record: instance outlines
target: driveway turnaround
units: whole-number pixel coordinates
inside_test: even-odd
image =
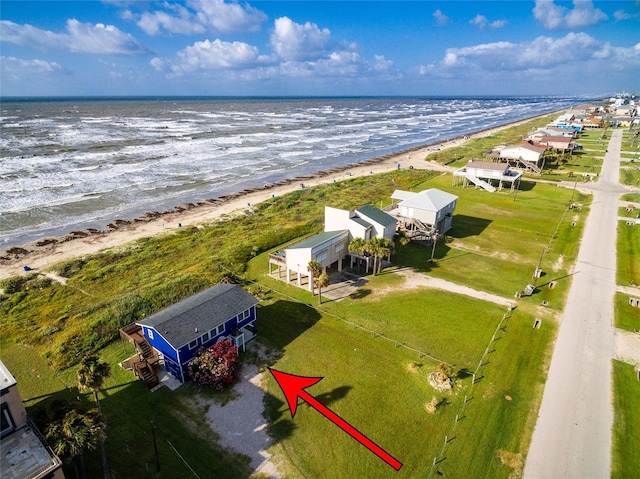
[[[613,303],[616,288],[616,233],[618,218],[619,195],[629,191],[619,184],[621,130],[613,130],[599,180],[586,185],[593,193],[593,202],[585,226],[572,283],[556,341],[540,410],[524,470],[524,479],[599,479],[611,477],[611,430],[613,422],[612,389],[612,359],[614,352]]]

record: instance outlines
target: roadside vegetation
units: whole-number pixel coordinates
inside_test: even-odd
[[[507,478],[520,475],[537,415],[559,312],[564,304],[588,206],[568,210],[571,197],[579,205],[586,205],[589,199],[568,189],[526,180],[517,195],[451,186],[451,176],[420,170],[404,170],[301,190],[268,201],[237,215],[199,227],[187,228],[56,265],[52,270],[69,279],[66,286],[35,274],[4,281],[0,317],[0,356],[15,376],[29,412],[41,423],[59,402],[79,403],[89,410],[95,405],[92,390],[78,395],[76,365],[86,352],[95,352],[112,367],[98,393],[107,428],[106,450],[110,468],[117,476],[156,477],[155,433],[162,477],[190,477],[192,468],[200,477],[250,477],[249,459],[217,446],[217,438],[204,419],[206,410],[194,404],[193,396],[205,394],[210,401],[227,401],[234,391],[208,392],[191,383],[173,391],[163,388],[150,394],[139,380],[116,364],[134,353],[130,345],[118,340],[117,330],[226,278],[240,282],[261,300],[258,312],[258,340],[277,352],[267,365],[297,374],[326,377],[308,391],[406,465],[397,473],[304,404],[292,422],[278,386],[268,377],[265,405],[276,452],[286,458],[290,477],[411,477],[441,474],[457,477]],[[460,196],[453,220],[454,228],[436,246],[433,262],[429,246],[405,244],[379,272],[366,275],[368,282],[342,301],[328,300],[324,289],[321,307],[310,292],[266,276],[268,253],[321,230],[324,204],[350,210],[365,203],[386,205],[394,189],[419,191],[434,186]],[[513,309],[450,292],[423,288],[407,289],[402,274],[394,268],[406,268],[513,300]],[[453,389],[448,392],[435,391],[426,378],[441,364],[452,366]],[[101,475],[100,451],[85,453],[87,478]],[[530,282],[536,287],[532,296],[514,297]],[[538,265],[544,274],[539,278],[532,277]]]
[[[617,284],[624,286],[635,286],[640,285],[640,234],[638,226],[628,226],[625,221],[618,221],[617,248]]]
[[[640,467],[640,381],[638,381],[638,373],[634,366],[614,360],[613,364],[614,398],[614,409],[613,440],[612,479],[623,479],[635,477]]]

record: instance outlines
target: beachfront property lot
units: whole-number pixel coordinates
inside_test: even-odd
[[[291,477],[422,477],[431,472],[470,477],[507,477],[521,469],[535,420],[558,313],[565,299],[586,209],[567,210],[572,191],[550,185],[527,183],[517,197],[505,193],[491,194],[470,188],[451,188],[451,177],[413,170],[387,174],[304,190],[260,204],[251,213],[199,228],[190,228],[57,266],[70,280],[64,285],[37,277],[9,281],[2,307],[2,358],[14,372],[31,412],[39,416],[57,399],[76,399],[73,359],[87,349],[101,349],[102,356],[114,365],[132,353],[126,346],[112,340],[114,330],[221,280],[225,274],[258,282],[246,287],[263,298],[258,313],[258,338],[281,357],[263,364],[295,374],[325,376],[310,392],[405,464],[398,473],[305,405],[292,422],[278,387],[269,377],[265,402],[276,452]],[[268,251],[320,229],[324,204],[346,209],[388,201],[393,189],[419,190],[432,187],[452,192],[460,197],[447,240],[437,245],[434,263],[430,262],[430,249],[416,244],[403,247],[391,266],[343,301],[325,301],[319,312],[309,292],[266,277]],[[220,448],[190,398],[204,393],[191,385],[172,392],[165,388],[151,394],[127,372],[116,369],[101,392],[109,436],[106,444],[111,468],[121,475],[136,471],[139,478],[155,467],[149,420],[165,435],[160,442],[163,471],[173,478],[189,474],[185,461],[201,477],[248,477],[248,461]],[[402,269],[464,285],[476,291],[492,293],[515,303],[515,294],[529,284],[538,263],[543,271],[532,296],[519,299],[516,310],[464,294],[408,285]],[[439,393],[429,385],[426,376],[444,360],[457,368],[453,392]],[[99,473],[99,455],[87,454],[88,472]],[[434,399],[438,406],[434,415],[424,408]],[[222,396],[210,394],[208,400],[227,400],[233,391]]]
[[[429,261],[431,248],[414,244],[402,248],[399,265],[395,263],[344,300],[324,302],[320,317],[298,316],[294,329],[263,301],[263,337],[285,353],[274,368],[302,375],[324,375],[326,379],[309,390],[327,400],[344,417],[383,446],[385,437],[397,449],[388,451],[409,465],[397,473],[329,424],[317,412],[303,409],[292,423],[282,399],[266,402],[276,441],[275,452],[288,458],[294,476],[321,477],[327,469],[327,456],[337,478],[358,475],[365,477],[414,477],[432,471],[467,477],[505,477],[522,467],[536,414],[550,342],[555,333],[555,314],[562,306],[570,279],[568,270],[574,259],[583,212],[570,217],[565,214],[570,191],[547,185],[535,185],[522,203],[507,194],[497,196],[484,194],[479,190],[458,188],[451,192],[461,195],[450,237],[436,249],[435,263]],[[542,264],[545,273],[535,295],[519,300],[517,309],[509,313],[506,307],[460,294],[411,285],[403,273],[407,269],[501,296],[508,300],[529,282],[544,247]],[[311,301],[307,292],[264,276],[266,259],[258,257],[250,265],[249,276],[280,293],[276,302]],[[442,360],[453,364],[460,370],[452,393],[438,393],[427,383],[426,376]],[[436,177],[420,187],[446,188],[447,177]],[[435,397],[440,406],[432,416],[424,408]],[[270,397],[280,398],[277,385],[269,380]],[[525,219],[519,215],[531,209],[534,204],[539,207]],[[540,329],[533,328],[536,318],[543,321]],[[497,340],[490,340],[498,327]]]

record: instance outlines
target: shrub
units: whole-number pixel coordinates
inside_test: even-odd
[[[220,341],[208,349],[201,349],[188,367],[188,371],[191,378],[197,383],[201,385],[211,387],[217,390],[222,390],[234,382],[239,377],[238,358],[238,347],[228,338]]]

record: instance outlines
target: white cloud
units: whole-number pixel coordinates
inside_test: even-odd
[[[630,48],[615,47],[607,42],[603,43],[584,33],[570,33],[559,39],[541,36],[531,41],[518,43],[506,42],[496,42],[460,48],[449,48],[439,63],[420,67],[421,74],[446,76],[460,73],[461,69],[468,71],[481,71],[487,74],[509,75],[525,73],[529,71],[553,71],[557,69],[561,72],[565,68],[584,67],[594,62],[607,61],[607,68],[633,68],[640,60],[640,44]]]
[[[151,64],[156,70],[166,71],[172,75],[182,75],[188,73],[200,71],[249,68],[253,68],[264,60],[256,47],[243,42],[225,42],[217,39],[213,41],[207,40],[195,43],[177,53],[175,60],[171,61],[155,58],[151,60]]]
[[[204,78],[233,81],[282,80],[288,78],[306,78],[310,79],[329,78],[342,79],[391,78],[398,75],[392,62],[381,56],[375,56],[372,62],[359,57],[356,44],[343,42],[337,45],[332,41],[330,31],[310,22],[299,24],[286,17],[276,19],[270,39],[271,52],[262,55],[257,47],[241,42],[226,42],[219,39],[197,42],[183,49],[172,58],[153,58],[150,63],[155,70],[165,72],[168,77],[184,76],[188,74],[199,74]]]
[[[258,31],[262,23],[267,20],[267,16],[261,11],[249,5],[241,5],[235,2],[229,3],[222,0],[190,0],[184,5],[166,2],[162,5],[164,9],[151,12],[144,12],[136,24],[149,35],[155,35],[164,30],[170,33],[186,34],[203,33],[208,31],[223,33],[246,31]]]
[[[330,46],[331,36],[329,29],[321,29],[315,24],[307,22],[303,25],[294,22],[287,17],[282,17],[275,20],[274,29],[271,35],[270,43],[276,54],[285,60],[310,60],[327,55],[326,49]]]
[[[204,25],[208,25],[220,32],[251,31],[258,31],[262,23],[267,20],[267,15],[261,11],[247,4],[243,6],[237,3],[226,3],[222,0],[192,0],[188,3],[197,11],[198,18]]]
[[[491,22],[483,15],[478,14],[478,15],[468,22],[471,24],[477,26],[481,30],[485,30],[483,29],[489,28],[493,29],[502,28],[507,24],[507,20],[498,20]]]
[[[163,29],[172,33],[186,34],[201,33],[206,30],[199,22],[195,21],[192,13],[183,6],[179,4],[165,4],[165,7],[171,12],[162,11],[148,12],[144,12],[137,24],[143,31],[149,35],[156,35]]]
[[[449,24],[450,22],[450,18],[444,14],[442,12],[439,8],[433,13],[433,17],[435,18],[437,25],[443,26]]]
[[[615,20],[618,22],[627,20],[635,18],[640,18],[640,14],[632,14],[625,11],[621,9],[622,10],[619,10],[615,11],[613,15]],[[640,6],[640,1],[639,1],[635,3],[639,6]]]
[[[592,0],[573,0],[573,9],[554,4],[554,0],[537,0],[533,12],[536,19],[547,29],[580,28],[594,25],[603,20],[608,18],[606,14],[599,9],[594,7]]]
[[[0,59],[0,64],[3,76],[18,76],[22,78],[26,75],[34,75],[54,73],[67,73],[61,65],[56,62],[50,62],[38,59],[26,60],[14,57],[1,56]]]
[[[74,19],[69,19],[66,24],[66,33],[57,33],[40,29],[28,24],[21,25],[5,20],[0,22],[0,38],[5,41],[46,51],[55,50],[65,50],[77,53],[135,55],[148,54],[149,50],[140,43],[131,35],[123,32],[113,25],[82,23]]]

